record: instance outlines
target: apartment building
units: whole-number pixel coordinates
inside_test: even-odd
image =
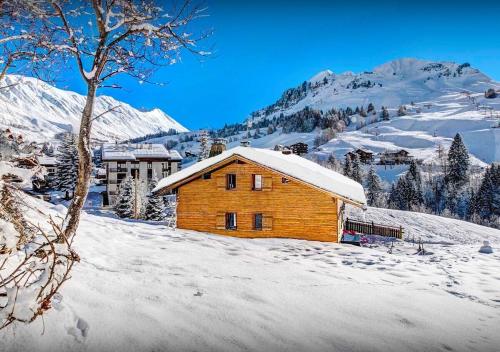
[[[180,170],[182,158],[176,150],[167,150],[165,146],[161,144],[104,144],[101,149],[102,163],[106,171],[106,191],[103,195],[103,205],[110,205],[114,204],[118,189],[120,183],[128,176],[142,180],[150,180],[154,177],[160,179],[168,176]]]

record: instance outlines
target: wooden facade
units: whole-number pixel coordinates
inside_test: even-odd
[[[251,238],[268,237],[291,238],[322,241],[339,242],[342,224],[339,213],[344,199],[300,180],[290,177],[236,155],[166,188],[159,193],[175,190],[177,194],[177,228],[188,229],[230,236]],[[228,228],[228,214],[236,214],[236,226],[232,229]],[[236,187],[228,190],[228,174],[235,175]],[[260,175],[262,180],[260,190],[255,190],[255,175]],[[260,221],[257,227],[262,227],[256,229],[256,215]],[[234,183],[234,175],[230,180]]]

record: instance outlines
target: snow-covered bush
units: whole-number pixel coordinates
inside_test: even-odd
[[[69,273],[75,261],[79,261],[79,257],[71,248],[72,239],[65,238],[59,225],[50,219],[50,231],[34,224],[24,218],[20,198],[20,192],[8,185],[0,184],[1,188],[0,217],[0,329],[5,327],[15,322],[31,322],[51,307],[51,299],[58,291],[61,286],[69,277]]]

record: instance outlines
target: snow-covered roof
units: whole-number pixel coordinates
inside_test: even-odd
[[[37,156],[37,159],[40,165],[44,166],[45,165],[56,165],[57,161],[55,157],[45,156]]]
[[[160,180],[154,191],[157,191],[175,184],[191,176],[201,172],[205,169],[235,155],[240,156],[246,159],[274,170],[280,173],[297,179],[357,203],[366,204],[366,199],[362,185],[345,176],[331,170],[323,167],[316,163],[296,155],[292,154],[286,155],[279,151],[239,146],[228,150],[216,156],[206,159],[169,176]]]
[[[102,160],[106,161],[110,160],[129,161],[134,161],[140,159],[172,159],[181,160],[182,158],[178,152],[174,150],[168,151],[163,144],[104,144],[102,147]]]

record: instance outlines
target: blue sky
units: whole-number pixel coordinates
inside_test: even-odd
[[[240,122],[251,112],[275,101],[286,88],[293,87],[320,71],[328,68],[335,72],[371,70],[375,66],[400,57],[414,57],[439,61],[469,62],[494,79],[500,80],[500,51],[499,24],[500,4],[493,1],[416,1],[412,3],[401,1],[289,1],[225,1],[209,0],[207,4],[210,17],[197,24],[201,28],[213,28],[214,34],[204,45],[214,49],[214,55],[204,60],[185,53],[181,63],[161,70],[155,76],[156,81],[166,82],[165,86],[141,85],[127,79],[121,82],[127,88],[120,90],[101,90],[99,94],[108,94],[139,108],[160,108],[190,129],[220,127],[226,122]],[[77,79],[58,85],[82,92],[82,86]]]

